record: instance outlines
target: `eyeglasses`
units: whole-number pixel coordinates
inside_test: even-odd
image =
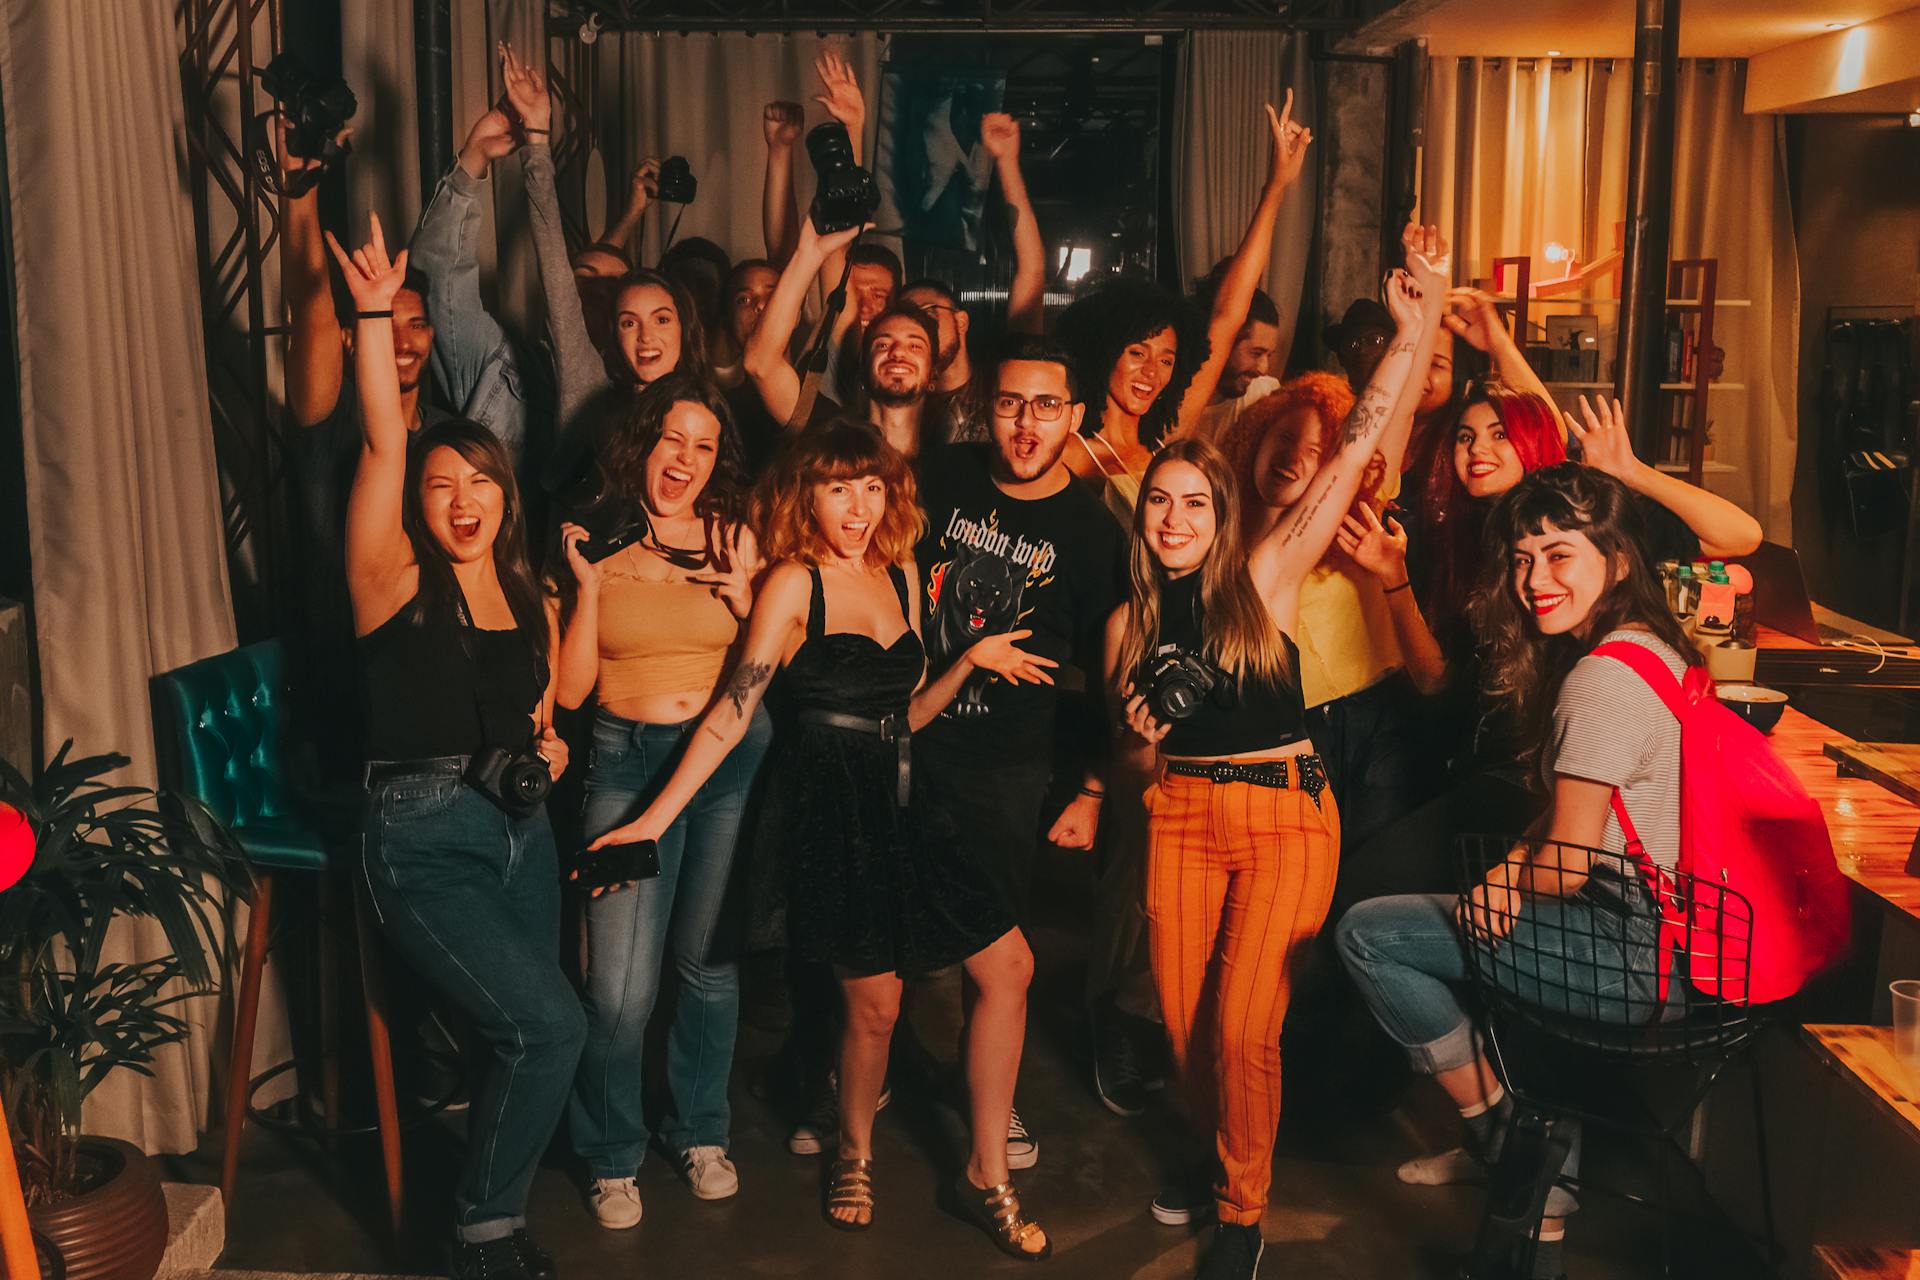
[[[1044,395],[1029,398],[1015,393],[997,393],[991,402],[995,417],[1010,419],[1018,419],[1024,410],[1030,408],[1036,421],[1045,422],[1058,421],[1070,402],[1058,396]]]

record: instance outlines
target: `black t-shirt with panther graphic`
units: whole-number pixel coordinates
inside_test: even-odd
[[[989,474],[992,445],[957,445],[941,450],[938,465],[921,468],[921,498],[929,526],[916,551],[923,589],[924,634],[931,674],[938,675],[980,638],[1019,629],[1032,630],[1022,649],[1084,670],[1090,684],[1098,680],[1104,623],[1127,592],[1127,536],[1106,506],[1077,480],[1045,499],[1019,500],[1005,495]],[[947,745],[977,749],[980,759],[1029,759],[1051,755],[1057,686],[1011,683],[983,672],[971,675],[949,709],[922,733],[941,737]]]

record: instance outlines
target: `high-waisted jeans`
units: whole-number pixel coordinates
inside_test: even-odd
[[[739,1002],[738,946],[720,934],[724,906],[749,793],[771,738],[769,717],[760,709],[749,723],[746,735],[658,841],[660,876],[592,899],[587,903],[588,967],[586,982],[588,1036],[568,1113],[572,1143],[595,1179],[633,1176],[650,1140],[642,1108],[641,1068],[646,1029],[657,997],[665,954],[670,947],[681,984],[668,1041],[667,1071],[672,1108],[661,1137],[670,1150],[729,1145],[730,1112],[727,1091],[737,1034]],[[647,724],[599,712],[586,781],[584,834],[590,840],[638,816],[670,775],[697,723]]]
[[[491,1058],[468,1117],[468,1150],[456,1194],[458,1233],[470,1242],[502,1238],[523,1224],[530,1182],[564,1107],[586,1030],[580,1002],[559,966],[560,898],[555,842],[544,809],[525,819],[512,818],[462,780],[460,762],[448,760],[369,786],[363,822],[366,879],[384,935],[416,972],[462,1011],[485,1040]]]

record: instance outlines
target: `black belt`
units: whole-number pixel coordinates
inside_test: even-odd
[[[471,756],[456,755],[397,761],[370,761],[365,764],[364,785],[369,788],[395,778],[442,774],[463,778],[469,766]]]
[[[1306,753],[1297,756],[1265,761],[1202,761],[1168,760],[1164,768],[1168,774],[1205,779],[1216,784],[1239,782],[1276,789],[1285,789],[1294,784],[1318,805],[1320,793],[1328,784],[1323,762],[1317,753]],[[1298,767],[1297,782],[1291,780],[1290,764]]]
[[[799,723],[813,724],[871,734],[896,744],[898,760],[896,798],[897,807],[907,808],[910,791],[911,759],[911,734],[905,716],[891,715],[878,719],[819,709],[803,709],[798,714]]]

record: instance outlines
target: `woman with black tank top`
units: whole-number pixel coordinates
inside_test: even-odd
[[[826,1217],[839,1230],[865,1230],[873,1220],[871,1136],[903,979],[963,962],[979,993],[968,1022],[967,1057],[973,1153],[956,1186],[961,1204],[1008,1255],[1032,1261],[1049,1256],[1050,1241],[1022,1212],[1008,1172],[1005,1137],[1023,1039],[1031,954],[992,881],[909,786],[909,733],[937,716],[976,668],[1013,681],[1050,681],[1052,663],[1015,647],[1028,631],[982,639],[937,680],[927,684],[913,548],[922,523],[908,461],[865,423],[836,415],[799,434],[762,495],[762,546],[774,564],[756,597],[745,644],[728,682],[670,779],[640,817],[596,840],[590,848],[658,838],[745,733],[775,668],[784,667],[795,725],[776,753],[769,803],[787,822],[787,914],[790,945],[803,960],[833,965],[847,1005],[838,1066],[840,1148],[828,1177]]]
[[[1307,727],[1295,644],[1300,584],[1326,552],[1376,450],[1411,417],[1397,413],[1421,350],[1437,330],[1448,281],[1444,243],[1429,227],[1409,241],[1408,272],[1395,272],[1387,290],[1399,331],[1317,477],[1290,512],[1250,545],[1244,542],[1236,482],[1224,455],[1204,440],[1188,437],[1163,448],[1145,473],[1133,528],[1132,597],[1108,623],[1108,660],[1139,755],[1158,748],[1162,763],[1146,797],[1150,833],[1146,901],[1151,962],[1176,1068],[1197,1126],[1213,1133],[1220,1176],[1211,1189],[1220,1222],[1199,1274],[1206,1280],[1245,1280],[1257,1271],[1279,1105],[1279,1037],[1288,1001],[1289,960],[1321,926],[1330,905],[1338,862],[1338,817]],[[1193,1185],[1162,1192],[1152,1209],[1163,1223],[1190,1222],[1206,1193]],[[1182,671],[1198,701],[1176,695]]]
[[[450,1268],[454,1280],[551,1280],[554,1264],[527,1234],[524,1214],[531,1179],[565,1103],[586,1030],[579,1001],[560,969],[557,851],[536,783],[564,770],[567,750],[550,726],[548,655],[554,643],[540,591],[529,568],[511,460],[490,432],[473,422],[449,421],[424,429],[410,450],[393,357],[391,303],[404,278],[406,253],[391,261],[376,217],[370,243],[350,256],[328,235],[357,307],[355,356],[364,442],[348,505],[347,568],[367,698],[367,798],[363,826],[366,880],[383,932],[414,969],[471,1020],[491,1055],[468,1121],[468,1154],[456,1193],[457,1223]],[[522,785],[504,783],[486,767],[504,753],[524,766]]]

